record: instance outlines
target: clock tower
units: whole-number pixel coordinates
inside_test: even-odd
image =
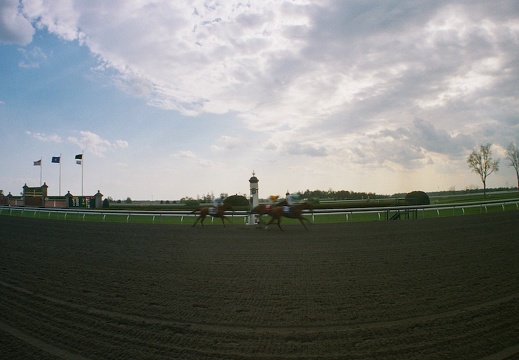
[[[250,206],[250,210],[252,213],[252,210],[259,204],[258,183],[259,181],[255,174],[253,170],[252,176],[249,180],[250,186],[250,201],[249,199]],[[249,220],[248,224],[251,225],[255,225],[256,215],[251,213],[249,216]]]

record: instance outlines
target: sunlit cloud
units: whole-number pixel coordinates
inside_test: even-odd
[[[465,155],[479,143],[492,142],[499,154],[507,144],[517,139],[519,133],[517,84],[519,80],[517,57],[519,50],[519,7],[516,1],[482,2],[441,1],[412,4],[395,0],[380,2],[351,2],[336,0],[242,1],[140,2],[15,1],[9,0],[0,4],[0,44],[16,44],[11,66],[23,79],[63,65],[66,69],[50,80],[33,84],[35,98],[24,99],[26,104],[39,99],[44,95],[57,102],[55,107],[31,109],[32,113],[43,111],[59,113],[89,99],[76,99],[42,90],[57,83],[71,81],[72,66],[52,57],[54,46],[90,65],[82,76],[105,88],[106,93],[134,99],[138,116],[124,116],[125,135],[112,139],[106,138],[123,120],[104,109],[109,129],[71,133],[70,125],[51,128],[72,144],[101,158],[109,154],[138,153],[143,164],[149,163],[151,155],[157,164],[153,171],[166,171],[168,162],[194,174],[222,168],[250,172],[249,167],[271,172],[289,181],[294,162],[312,170],[322,183],[352,174],[340,169],[354,167],[359,186],[366,184],[361,174],[377,171],[384,175],[423,171],[426,180],[441,172],[449,182],[461,181],[459,175],[444,175],[455,166],[465,168]],[[133,135],[143,131],[140,114],[160,117],[142,138]],[[33,132],[27,138],[51,143],[61,141],[60,137]],[[20,100],[5,97],[2,112]],[[117,163],[138,161],[118,158]]]
[[[235,150],[243,146],[243,142],[242,138],[224,135],[222,135],[218,140],[216,144],[211,145],[211,149],[214,151],[219,151],[228,150],[230,151]]]
[[[50,135],[48,135],[44,133],[36,133],[29,131],[25,131],[26,135],[43,142],[47,142],[54,143],[58,144],[62,142],[62,138],[58,135],[54,134]]]
[[[31,23],[18,9],[19,4],[19,0],[3,0],[0,4],[0,44],[12,44],[25,45],[31,42],[33,35],[35,31]]]
[[[112,143],[108,140],[102,138],[98,135],[89,131],[79,131],[80,137],[70,136],[67,138],[68,142],[77,145],[81,149],[95,156],[100,157],[105,157],[105,153],[111,149],[124,148],[128,147],[128,143],[123,140],[118,140]]]

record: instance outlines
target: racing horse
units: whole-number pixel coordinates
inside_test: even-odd
[[[213,217],[217,217],[221,218],[223,225],[225,226],[224,220],[232,221],[225,215],[225,210],[232,210],[232,206],[228,203],[224,203],[216,208],[210,207],[203,207],[199,209],[195,210],[191,212],[192,214],[200,212],[200,214],[193,225],[194,228],[199,220],[203,228],[204,226],[204,222],[205,218],[209,215]]]
[[[279,207],[273,207],[270,212],[271,219],[266,226],[265,229],[268,229],[270,224],[276,221],[279,228],[283,230],[280,225],[281,218],[285,217],[299,220],[306,230],[308,229],[304,221],[311,222],[302,216],[303,210],[308,209],[312,210],[312,206],[308,202],[304,202],[290,207],[290,211],[286,212],[286,207],[281,206]]]
[[[261,224],[265,224],[265,223],[262,218],[262,216],[266,214],[270,214],[273,208],[277,207],[288,206],[288,203],[284,200],[276,204],[260,204],[253,208],[251,212],[253,214],[258,214],[258,223]]]

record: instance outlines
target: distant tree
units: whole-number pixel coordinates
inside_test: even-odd
[[[209,193],[205,195],[200,199],[200,201],[205,203],[206,202],[212,202],[214,198],[214,194],[210,193]]]
[[[412,191],[405,196],[405,200],[407,204],[412,205],[430,205],[430,199],[428,195],[425,192],[421,191]]]
[[[132,199],[130,197],[126,197],[128,198],[125,200],[125,203],[129,204],[132,203]]]
[[[338,191],[335,196],[336,200],[345,200],[349,198],[350,194],[350,192],[348,191],[340,190],[342,191]]]
[[[510,162],[509,166],[515,167],[514,168],[516,172],[516,176],[518,184],[518,189],[519,187],[519,150],[516,144],[512,143],[508,146],[507,151],[507,157]]]
[[[108,199],[109,198],[105,198],[102,203],[102,207],[105,208],[109,208],[110,203]]]
[[[491,144],[484,145],[480,145],[479,150],[473,150],[467,159],[468,167],[479,175],[483,184],[484,192],[484,196],[486,199],[486,181],[488,176],[494,172],[498,172],[499,168],[499,160],[494,160],[492,156]]]
[[[181,204],[182,203],[185,204],[186,207],[197,207],[200,205],[200,201],[195,199],[191,197],[184,197],[180,199]]]
[[[233,195],[226,198],[225,198],[224,202],[227,203],[231,204],[233,206],[249,206],[249,200],[245,197],[241,195]]]

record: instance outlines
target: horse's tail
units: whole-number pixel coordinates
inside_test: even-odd
[[[200,211],[200,208],[196,209],[189,213],[192,214],[193,214]]]

